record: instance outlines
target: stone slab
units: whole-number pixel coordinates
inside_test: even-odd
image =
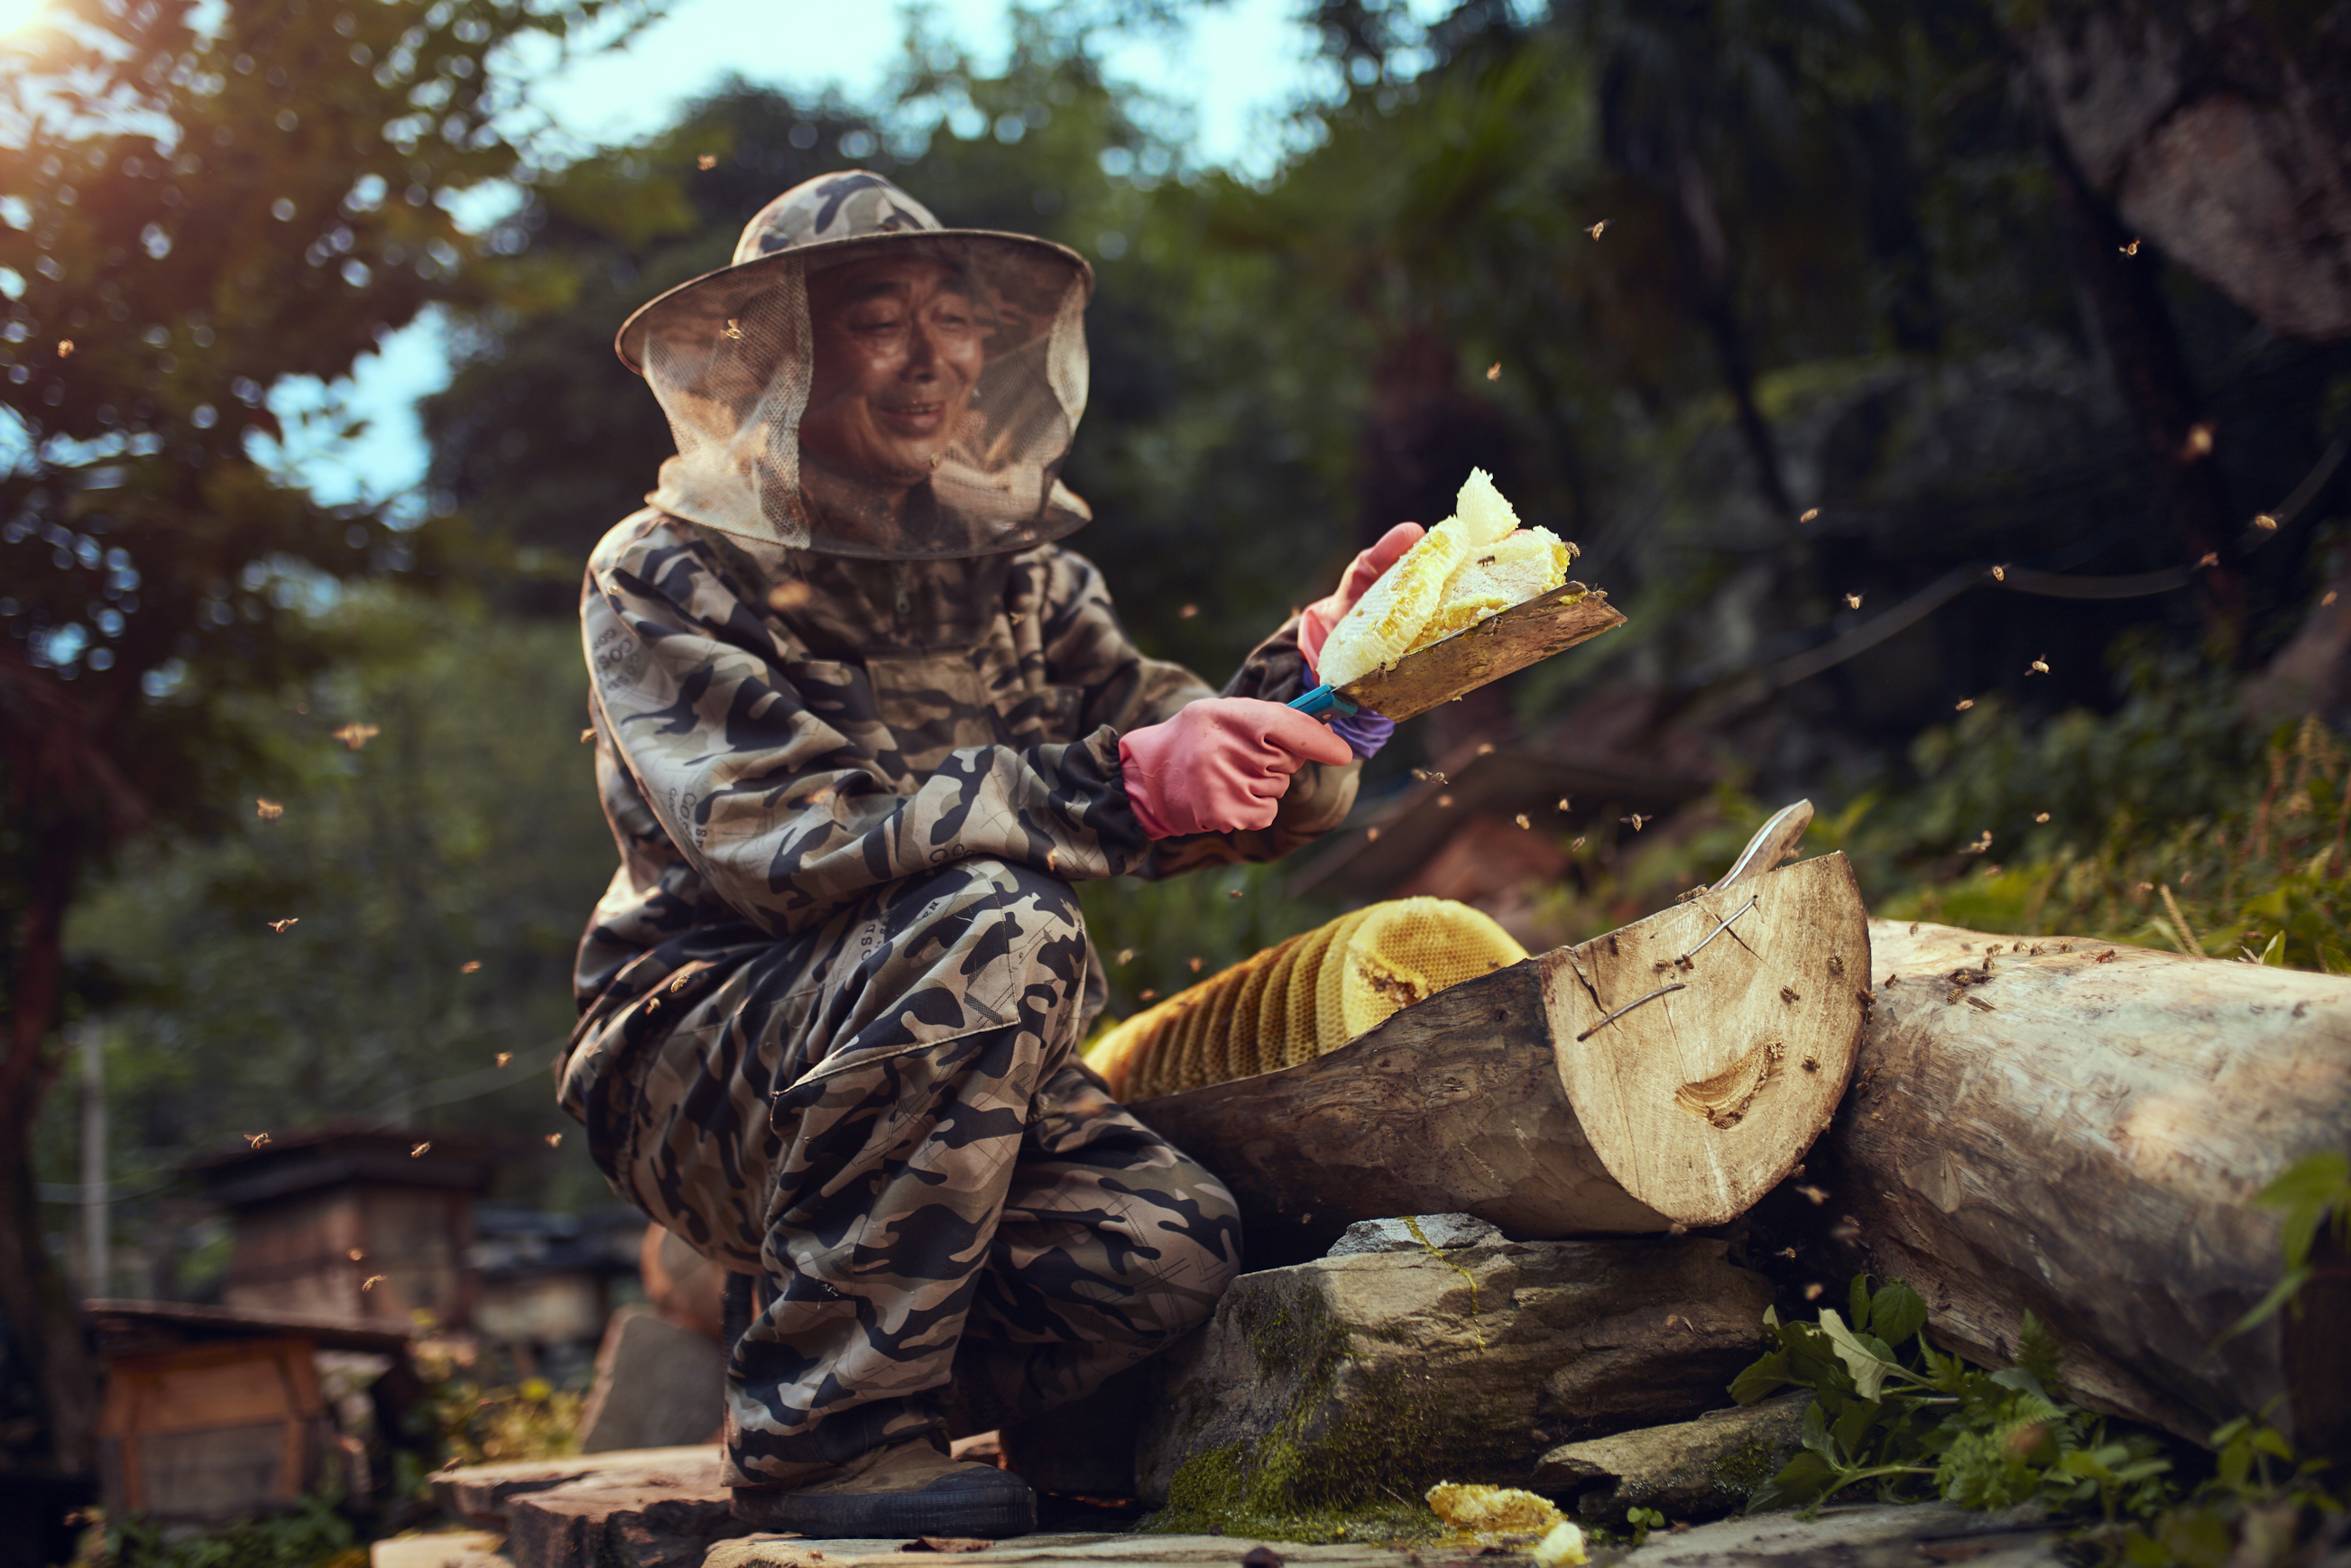
[[[512,1561],[502,1552],[503,1537],[498,1532],[468,1530],[441,1531],[381,1540],[370,1545],[370,1568],[513,1568]]]
[[[911,1542],[882,1540],[815,1540],[762,1534],[718,1544],[705,1558],[700,1568],[952,1568],[962,1563],[976,1568],[1010,1563],[1040,1565],[1067,1564],[1073,1568],[1207,1568],[1211,1565],[1237,1565],[1254,1546],[1267,1545],[1293,1568],[1417,1568],[1420,1559],[1405,1550],[1371,1544],[1308,1545],[1234,1536],[1154,1534],[1040,1534],[1003,1541],[980,1552],[950,1554],[904,1550]]]
[[[616,1484],[605,1477],[514,1497],[508,1503],[507,1554],[517,1568],[696,1568],[712,1542],[748,1533],[749,1525],[733,1516],[729,1490],[719,1484],[716,1460],[674,1469],[689,1474],[641,1471]]]
[[[1174,1501],[1179,1528],[1270,1529],[1270,1521],[1333,1510],[1349,1513],[1450,1479],[1525,1485],[1539,1457],[1558,1443],[1687,1418],[1720,1405],[1727,1382],[1763,1349],[1767,1282],[1728,1260],[1723,1241],[1695,1237],[1595,1241],[1484,1242],[1451,1249],[1368,1252],[1243,1274],[1225,1294],[1209,1323],[1167,1352],[1136,1448],[1137,1495],[1150,1502]]]
[[[714,1338],[663,1318],[648,1306],[627,1306],[612,1313],[597,1357],[594,1381],[582,1412],[580,1448],[587,1454],[714,1441],[724,1418],[726,1353]]]
[[[669,1476],[695,1490],[715,1484],[721,1453],[716,1445],[695,1445],[677,1448],[611,1451],[604,1453],[495,1463],[442,1471],[430,1479],[434,1502],[453,1521],[481,1530],[505,1531],[510,1498],[600,1477],[609,1484],[627,1484],[623,1479],[639,1474]]]
[[[1728,1520],[1676,1533],[1654,1535],[1641,1547],[1613,1560],[1633,1568],[1922,1568],[1935,1562],[1965,1562],[1972,1568],[2061,1568],[2064,1561],[2054,1550],[2055,1531],[2040,1524],[2037,1511],[1978,1513],[1938,1503],[1831,1508],[1809,1521],[1789,1511]]]
[[[1801,1446],[1801,1423],[1813,1396],[1801,1391],[1750,1406],[1710,1412],[1692,1421],[1644,1428],[1552,1448],[1539,1460],[1530,1485],[1581,1518],[1620,1521],[1632,1507],[1655,1510],[1677,1521],[1718,1519],[1740,1510],[1757,1485],[1784,1466]]]

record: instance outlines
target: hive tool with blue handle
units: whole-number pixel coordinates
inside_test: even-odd
[[[1608,603],[1604,593],[1571,581],[1555,590],[1503,611],[1463,631],[1406,654],[1340,687],[1322,683],[1286,705],[1310,716],[1327,718],[1366,711],[1399,723],[1622,624],[1625,617]]]

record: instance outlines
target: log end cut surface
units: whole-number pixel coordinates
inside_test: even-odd
[[[1399,723],[1622,624],[1625,617],[1609,604],[1603,593],[1572,582],[1405,656],[1390,669],[1374,670],[1343,689],[1345,698]]]
[[[1849,1079],[1866,1012],[1870,956],[1867,916],[1849,866],[1841,852],[1800,862],[1698,897],[1575,947],[1547,953],[1539,962],[1560,1077],[1584,1138],[1602,1165],[1632,1198],[1684,1226],[1717,1226],[1738,1217],[1792,1171],[1832,1117]]]

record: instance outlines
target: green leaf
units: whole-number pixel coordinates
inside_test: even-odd
[[[2222,1335],[2223,1342],[2251,1331],[2272,1316],[2313,1277],[2314,1270],[2306,1267],[2289,1268],[2265,1296]]]
[[[1864,1448],[1866,1434],[1878,1420],[1884,1406],[1881,1401],[1871,1399],[1858,1399],[1842,1412],[1829,1428],[1829,1435],[1836,1446],[1835,1457],[1848,1462],[1859,1462],[1864,1457]]]
[[[2043,1389],[2053,1389],[2064,1357],[2063,1348],[2054,1337],[2031,1311],[2027,1310],[2023,1315],[2018,1335],[2015,1360],[2018,1368],[2030,1374]]]
[[[1838,1356],[1851,1375],[1856,1395],[1866,1401],[1878,1399],[1887,1376],[1901,1370],[1898,1363],[1865,1343],[1848,1328],[1835,1311],[1824,1309],[1820,1313],[1821,1328],[1835,1346]]]
[[[1742,1406],[1753,1405],[1792,1381],[1785,1352],[1773,1351],[1741,1370],[1729,1384],[1728,1390],[1734,1401]]]
[[[1870,1276],[1865,1273],[1855,1276],[1849,1283],[1848,1304],[1852,1325],[1857,1334],[1872,1332],[1872,1299],[1869,1287]]]
[[[1841,1473],[1819,1454],[1809,1450],[1796,1454],[1782,1469],[1759,1488],[1748,1504],[1750,1511],[1802,1506],[1817,1500],[1834,1490]]]
[[[1869,1320],[1869,1333],[1891,1345],[1909,1339],[1925,1326],[1929,1315],[1924,1300],[1907,1283],[1896,1281],[1877,1291],[1872,1303]]]

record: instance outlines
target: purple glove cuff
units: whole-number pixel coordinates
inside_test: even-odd
[[[1334,712],[1327,722],[1332,732],[1348,744],[1357,760],[1368,760],[1388,741],[1396,727],[1395,722],[1367,709],[1360,709],[1352,715],[1339,716]],[[1308,667],[1310,688],[1321,683],[1311,663]]]

